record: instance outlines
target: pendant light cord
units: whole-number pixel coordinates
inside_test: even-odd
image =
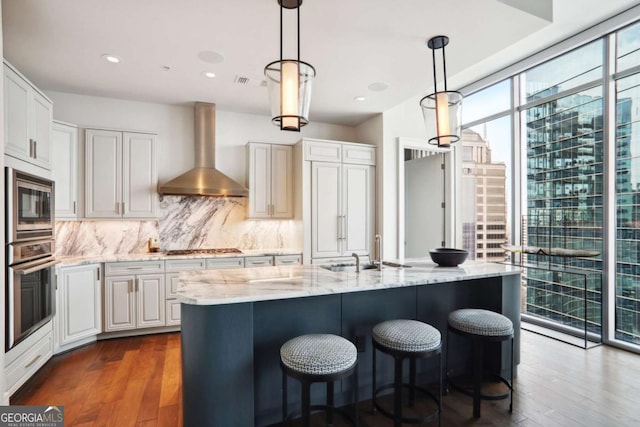
[[[447,84],[446,75],[447,77],[446,68],[446,62],[445,51],[445,47],[443,44],[442,49],[443,72],[444,86],[444,90],[446,93],[447,89]]]
[[[280,4],[280,59],[281,63],[283,59],[283,6],[281,2]]]
[[[432,53],[433,73],[434,89],[434,93],[438,92],[437,91],[437,85],[436,68],[435,49],[431,49]]]
[[[300,3],[297,8],[297,58],[298,64],[300,61]]]

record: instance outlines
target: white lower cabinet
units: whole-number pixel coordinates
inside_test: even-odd
[[[181,303],[176,299],[166,299],[166,325],[168,326],[181,325]]]
[[[105,321],[105,332],[111,332],[135,329],[165,326],[165,311],[166,307],[164,261],[154,261],[152,262],[138,262],[108,263],[104,266],[106,272],[121,274],[116,276],[109,276],[105,274],[105,311],[104,315]],[[143,271],[147,274],[135,274]],[[155,270],[158,273],[150,273]]]
[[[251,256],[249,257],[245,257],[245,267],[249,268],[254,267],[262,267],[273,266],[274,264],[273,256]]]
[[[53,356],[53,336],[52,321],[43,326],[27,338],[5,353],[5,367],[6,381],[5,402],[13,394]]]
[[[302,255],[300,254],[297,254],[293,255],[278,255],[274,256],[274,265],[276,266],[291,265],[297,265],[302,264]]]
[[[100,264],[92,264],[69,267],[62,267],[58,270],[57,279],[57,296],[56,301],[57,307],[55,320],[56,334],[56,349],[63,347],[64,351],[74,346],[70,345],[77,342],[83,344],[85,339],[96,336],[102,332],[101,309],[102,305],[100,271]]]

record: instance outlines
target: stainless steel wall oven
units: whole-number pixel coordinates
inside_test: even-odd
[[[6,270],[5,275],[6,287],[6,342],[5,351],[9,350],[52,318],[55,310],[54,298],[55,294],[53,266],[57,263],[54,257],[55,248],[54,235],[54,185],[52,181],[20,172],[11,168],[5,168],[6,244]]]

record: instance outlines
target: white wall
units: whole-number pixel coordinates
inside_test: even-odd
[[[382,190],[383,197],[380,205],[382,222],[383,242],[384,246],[383,251],[386,258],[394,258],[398,256],[398,167],[399,162],[398,155],[398,145],[397,138],[402,137],[424,139],[426,135],[425,125],[419,103],[422,95],[408,100],[383,113],[383,152],[382,171],[383,175]]]
[[[173,105],[141,102],[50,91],[45,92],[53,100],[54,106],[53,114],[55,119],[75,124],[81,127],[101,127],[130,130],[151,131],[158,134],[158,175],[161,183],[171,179],[194,166],[194,113],[192,105]],[[271,123],[270,117],[266,116],[229,112],[218,109],[216,113],[216,167],[239,182],[245,183],[245,162],[246,157],[245,144],[250,141],[262,141],[282,143],[294,143],[304,137],[350,141],[356,141],[356,130],[351,127],[312,122],[299,132],[283,132]]]
[[[5,278],[3,273],[0,276],[0,348],[4,349],[5,337]],[[8,405],[8,399],[5,399],[6,385],[6,378],[4,358],[4,351],[0,351],[0,405]],[[4,129],[3,125],[4,113],[3,108],[4,104],[3,95],[3,89],[4,85],[0,85],[0,135],[4,135]],[[0,247],[0,271],[5,272],[4,262],[5,258],[5,246],[3,243]],[[1,3],[0,5],[0,57],[3,57],[2,30],[2,22]],[[0,170],[4,171],[4,144],[0,144]],[[5,214],[4,197],[0,199],[2,224],[5,224]],[[4,172],[0,176],[0,188],[4,190],[5,186],[4,181]],[[0,241],[5,242],[4,230],[4,226],[0,228]]]
[[[382,165],[384,160],[383,155],[383,114],[378,114],[360,125],[356,128],[357,142],[372,144],[377,145],[376,154],[376,221],[375,228],[376,234],[382,234],[382,209],[381,209],[383,198],[382,190],[383,186],[382,184],[383,180]]]

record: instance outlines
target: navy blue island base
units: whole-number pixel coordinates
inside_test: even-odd
[[[208,305],[182,304],[182,346],[183,410],[185,427],[220,426],[264,426],[281,421],[282,378],[279,363],[279,347],[294,336],[311,333],[329,333],[344,336],[358,346],[360,396],[370,398],[372,379],[371,329],[376,323],[391,319],[416,319],[430,324],[440,330],[445,341],[448,313],[459,308],[482,308],[502,313],[513,322],[515,330],[515,365],[519,364],[520,344],[520,274],[508,274],[494,277],[364,291],[263,301]],[[508,343],[497,343],[485,360],[505,376],[510,372],[510,348]],[[449,352],[450,368],[463,369],[471,364],[469,344],[455,339],[455,346],[445,349]],[[350,402],[352,381],[342,381],[335,390],[337,404]],[[378,362],[379,382],[393,378],[393,363],[380,357]],[[300,389],[296,381],[289,381],[289,409],[300,408]],[[432,365],[432,371],[418,368],[419,380],[435,383],[437,373]],[[312,388],[312,399],[324,399],[324,388]]]

